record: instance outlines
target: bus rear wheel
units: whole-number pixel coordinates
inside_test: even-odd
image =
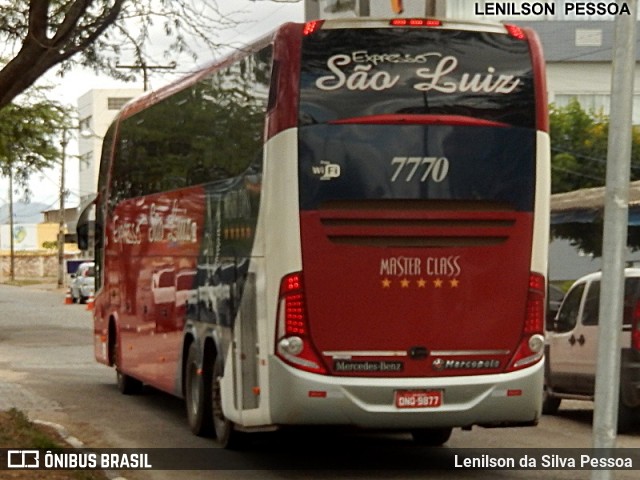
[[[411,433],[415,443],[426,446],[440,446],[448,441],[452,433],[452,428],[435,428],[431,429],[427,429],[413,430]]]
[[[220,381],[223,374],[223,363],[221,358],[217,356],[212,370],[211,381],[211,399],[213,423],[214,432],[218,441],[224,449],[239,449],[243,447],[246,439],[246,435],[234,429],[234,423],[225,417],[222,408],[222,401]]]

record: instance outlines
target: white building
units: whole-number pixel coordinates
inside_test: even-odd
[[[79,159],[79,183],[80,205],[81,210],[86,202],[97,190],[97,184],[102,142],[109,126],[118,112],[127,102],[143,93],[142,89],[95,89],[89,91],[78,99],[78,109],[80,134],[78,143]]]
[[[614,15],[591,15],[576,9],[576,0],[559,0],[536,2],[521,0],[506,2],[499,2],[487,0],[448,0],[444,3],[446,10],[446,17],[478,21],[506,21],[533,28],[541,38],[546,62],[549,101],[561,106],[567,105],[572,98],[576,98],[583,108],[609,114],[611,87],[611,64],[614,39]],[[634,90],[634,100],[633,123],[640,126],[640,48],[637,48],[636,79]],[[524,13],[524,4],[528,4],[529,10],[534,4],[541,10],[542,14]],[[501,15],[497,13],[498,7],[510,10],[510,14]],[[613,2],[602,2],[607,5]]]

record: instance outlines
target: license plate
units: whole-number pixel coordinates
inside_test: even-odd
[[[436,408],[442,406],[442,391],[438,390],[404,390],[395,392],[395,406],[400,409],[419,408]]]

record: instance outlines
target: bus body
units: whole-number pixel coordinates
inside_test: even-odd
[[[244,432],[290,425],[343,425],[411,431],[416,439],[433,444],[445,442],[453,427],[535,425],[541,412],[543,331],[547,261],[549,190],[549,144],[542,50],[534,32],[515,27],[434,20],[356,20],[285,24],[273,34],[220,62],[125,106],[105,137],[96,204],[96,247],[95,350],[97,361],[116,367],[120,389],[130,394],[144,383],[186,399],[190,427],[197,435],[213,431],[224,445],[232,445]]]

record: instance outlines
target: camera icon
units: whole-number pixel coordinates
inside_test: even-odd
[[[39,460],[40,452],[37,450],[8,450],[7,467],[9,469],[32,469],[39,468],[40,463]]]

